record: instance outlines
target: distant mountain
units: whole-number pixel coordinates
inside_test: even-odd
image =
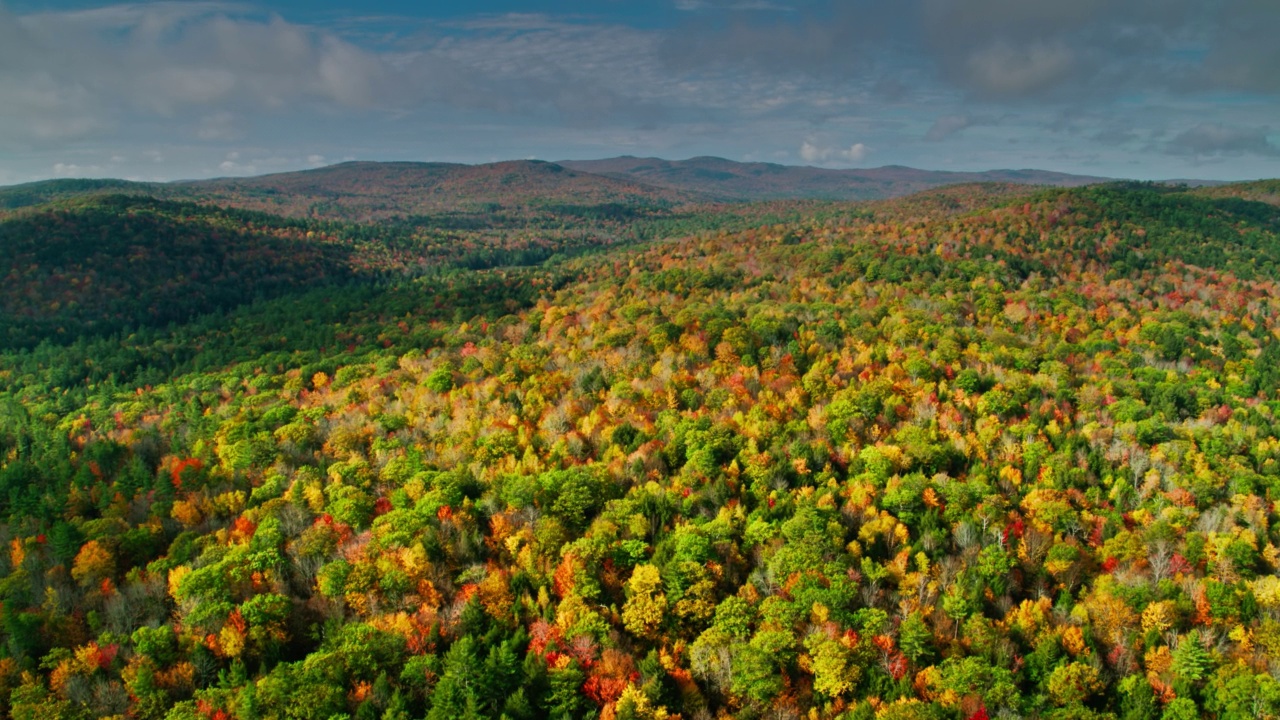
[[[480,165],[398,162],[352,162],[311,170],[254,177],[177,183],[174,187],[209,201],[292,216],[339,217],[353,221],[444,212],[508,209],[527,206],[676,205],[700,199],[690,193],[623,178],[610,178],[540,161],[511,161]]]
[[[1075,175],[1037,170],[996,170],[985,172],[957,172],[929,171],[899,166],[840,170],[756,162],[744,163],[713,157],[700,157],[679,161],[625,156],[603,160],[561,161],[556,164],[575,170],[672,189],[712,196],[725,200],[815,199],[842,200],[866,200],[899,197],[946,185],[989,182],[1070,187],[1106,182],[1108,178]]]
[[[0,189],[0,212],[87,195],[130,194],[261,211],[293,218],[331,219],[362,222],[419,216],[484,216],[484,225],[492,225],[497,214],[526,216],[539,213],[593,217],[687,207],[703,203],[787,200],[861,201],[890,199],[948,186],[979,183],[1071,187],[1110,182],[1107,178],[1034,170],[995,170],[983,172],[930,171],[898,166],[842,170],[763,163],[743,163],[708,156],[676,161],[655,158],[621,157],[597,160],[549,162],[524,160],[475,165],[420,162],[350,162],[316,169],[252,177],[142,184],[120,180],[51,180]],[[1183,179],[1169,183],[1208,188],[1216,183]],[[1260,197],[1271,197],[1263,187]]]
[[[135,183],[117,180],[52,180],[0,189],[0,210],[11,210],[79,196],[107,193],[142,195],[268,212],[288,217],[307,217],[363,221],[441,213],[467,213],[536,208],[597,210],[603,206],[670,207],[709,199],[692,192],[574,170],[543,161],[511,161],[479,165],[403,162],[350,162],[317,169],[252,177],[159,183]]]

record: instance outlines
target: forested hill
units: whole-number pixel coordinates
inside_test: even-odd
[[[200,314],[225,310],[252,300],[348,279],[355,274],[352,247],[266,215],[250,215],[193,205],[126,196],[103,196],[25,211],[0,220],[0,347],[29,346],[46,339],[64,342],[80,337],[110,333],[124,328],[182,322]]]
[[[41,205],[48,203],[95,195],[122,194],[156,195],[164,192],[162,183],[148,183],[119,180],[99,180],[61,179],[50,180],[5,187],[0,187],[0,212]]]
[[[758,205],[735,216],[645,218],[656,239],[520,268],[459,269],[291,292],[185,322],[0,355],[0,714],[16,717],[224,720],[258,718],[826,718],[892,720],[1264,718],[1280,716],[1280,511],[1280,207],[1142,184],[1032,191],[977,185],[871,204]],[[185,206],[158,204],[136,214],[183,213],[192,226],[218,227]],[[69,205],[10,216],[57,226]]]
[[[1022,200],[1002,200],[998,207],[970,209],[944,221],[919,225],[920,232],[939,243],[942,254],[962,247],[972,254],[987,253],[1024,274],[1033,271],[1046,275],[1058,274],[1065,263],[1088,263],[1093,271],[1113,279],[1177,264],[1224,271],[1249,280],[1274,281],[1280,277],[1280,206],[1240,199],[1256,193],[1257,183],[1223,187],[1218,197],[1208,197],[1201,191],[1146,184],[1114,184],[1044,192]]]

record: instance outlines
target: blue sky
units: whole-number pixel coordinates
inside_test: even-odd
[[[1118,177],[1235,179],[1280,176],[1280,3],[1273,0],[756,0],[597,0],[593,2],[223,2],[212,0],[108,4],[78,1],[0,1],[0,185],[53,177],[188,178],[275,172],[355,159],[481,162],[515,158],[576,159],[630,154],[682,158],[700,155],[832,167],[904,165],[934,169],[1038,168]]]

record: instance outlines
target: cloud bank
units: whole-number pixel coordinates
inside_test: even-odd
[[[105,5],[94,9],[20,13],[0,7],[0,159],[0,183],[53,175],[124,174],[141,177],[180,177],[304,167],[317,156],[483,161],[511,157],[590,157],[624,152],[678,156],[709,154],[834,166],[880,162],[952,169],[1029,166],[1123,176],[1184,175],[1215,163],[1214,172],[1239,176],[1280,175],[1269,119],[1280,114],[1280,3],[1268,0],[674,0],[645,23],[604,3],[594,15],[520,14],[401,18],[378,25],[376,16],[310,25],[272,11],[269,6],[197,1]]]

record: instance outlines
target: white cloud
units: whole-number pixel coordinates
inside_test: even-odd
[[[241,153],[237,151],[233,151],[226,155],[226,159],[218,165],[218,169],[221,174],[230,176],[241,175],[253,175],[258,173],[258,163],[254,161],[241,162]]]
[[[845,148],[822,146],[816,144],[812,141],[807,140],[802,143],[800,150],[800,156],[803,161],[810,164],[857,163],[863,162],[871,151],[864,143],[857,143]]]
[[[60,162],[54,164],[52,169],[54,177],[65,178],[74,178],[95,176],[101,174],[102,168],[97,165],[92,165],[84,166],[73,163],[66,163]]]
[[[395,73],[385,58],[322,31],[273,18],[260,19],[233,5],[214,3],[151,3],[107,7],[88,11],[17,15],[0,6],[0,96],[4,96],[5,112],[0,115],[0,137],[10,145],[71,139],[111,132],[127,117],[175,118],[198,114],[196,136],[208,140],[232,138],[227,119],[233,111],[261,111],[311,103],[360,108],[384,107],[395,103],[386,78]]]

